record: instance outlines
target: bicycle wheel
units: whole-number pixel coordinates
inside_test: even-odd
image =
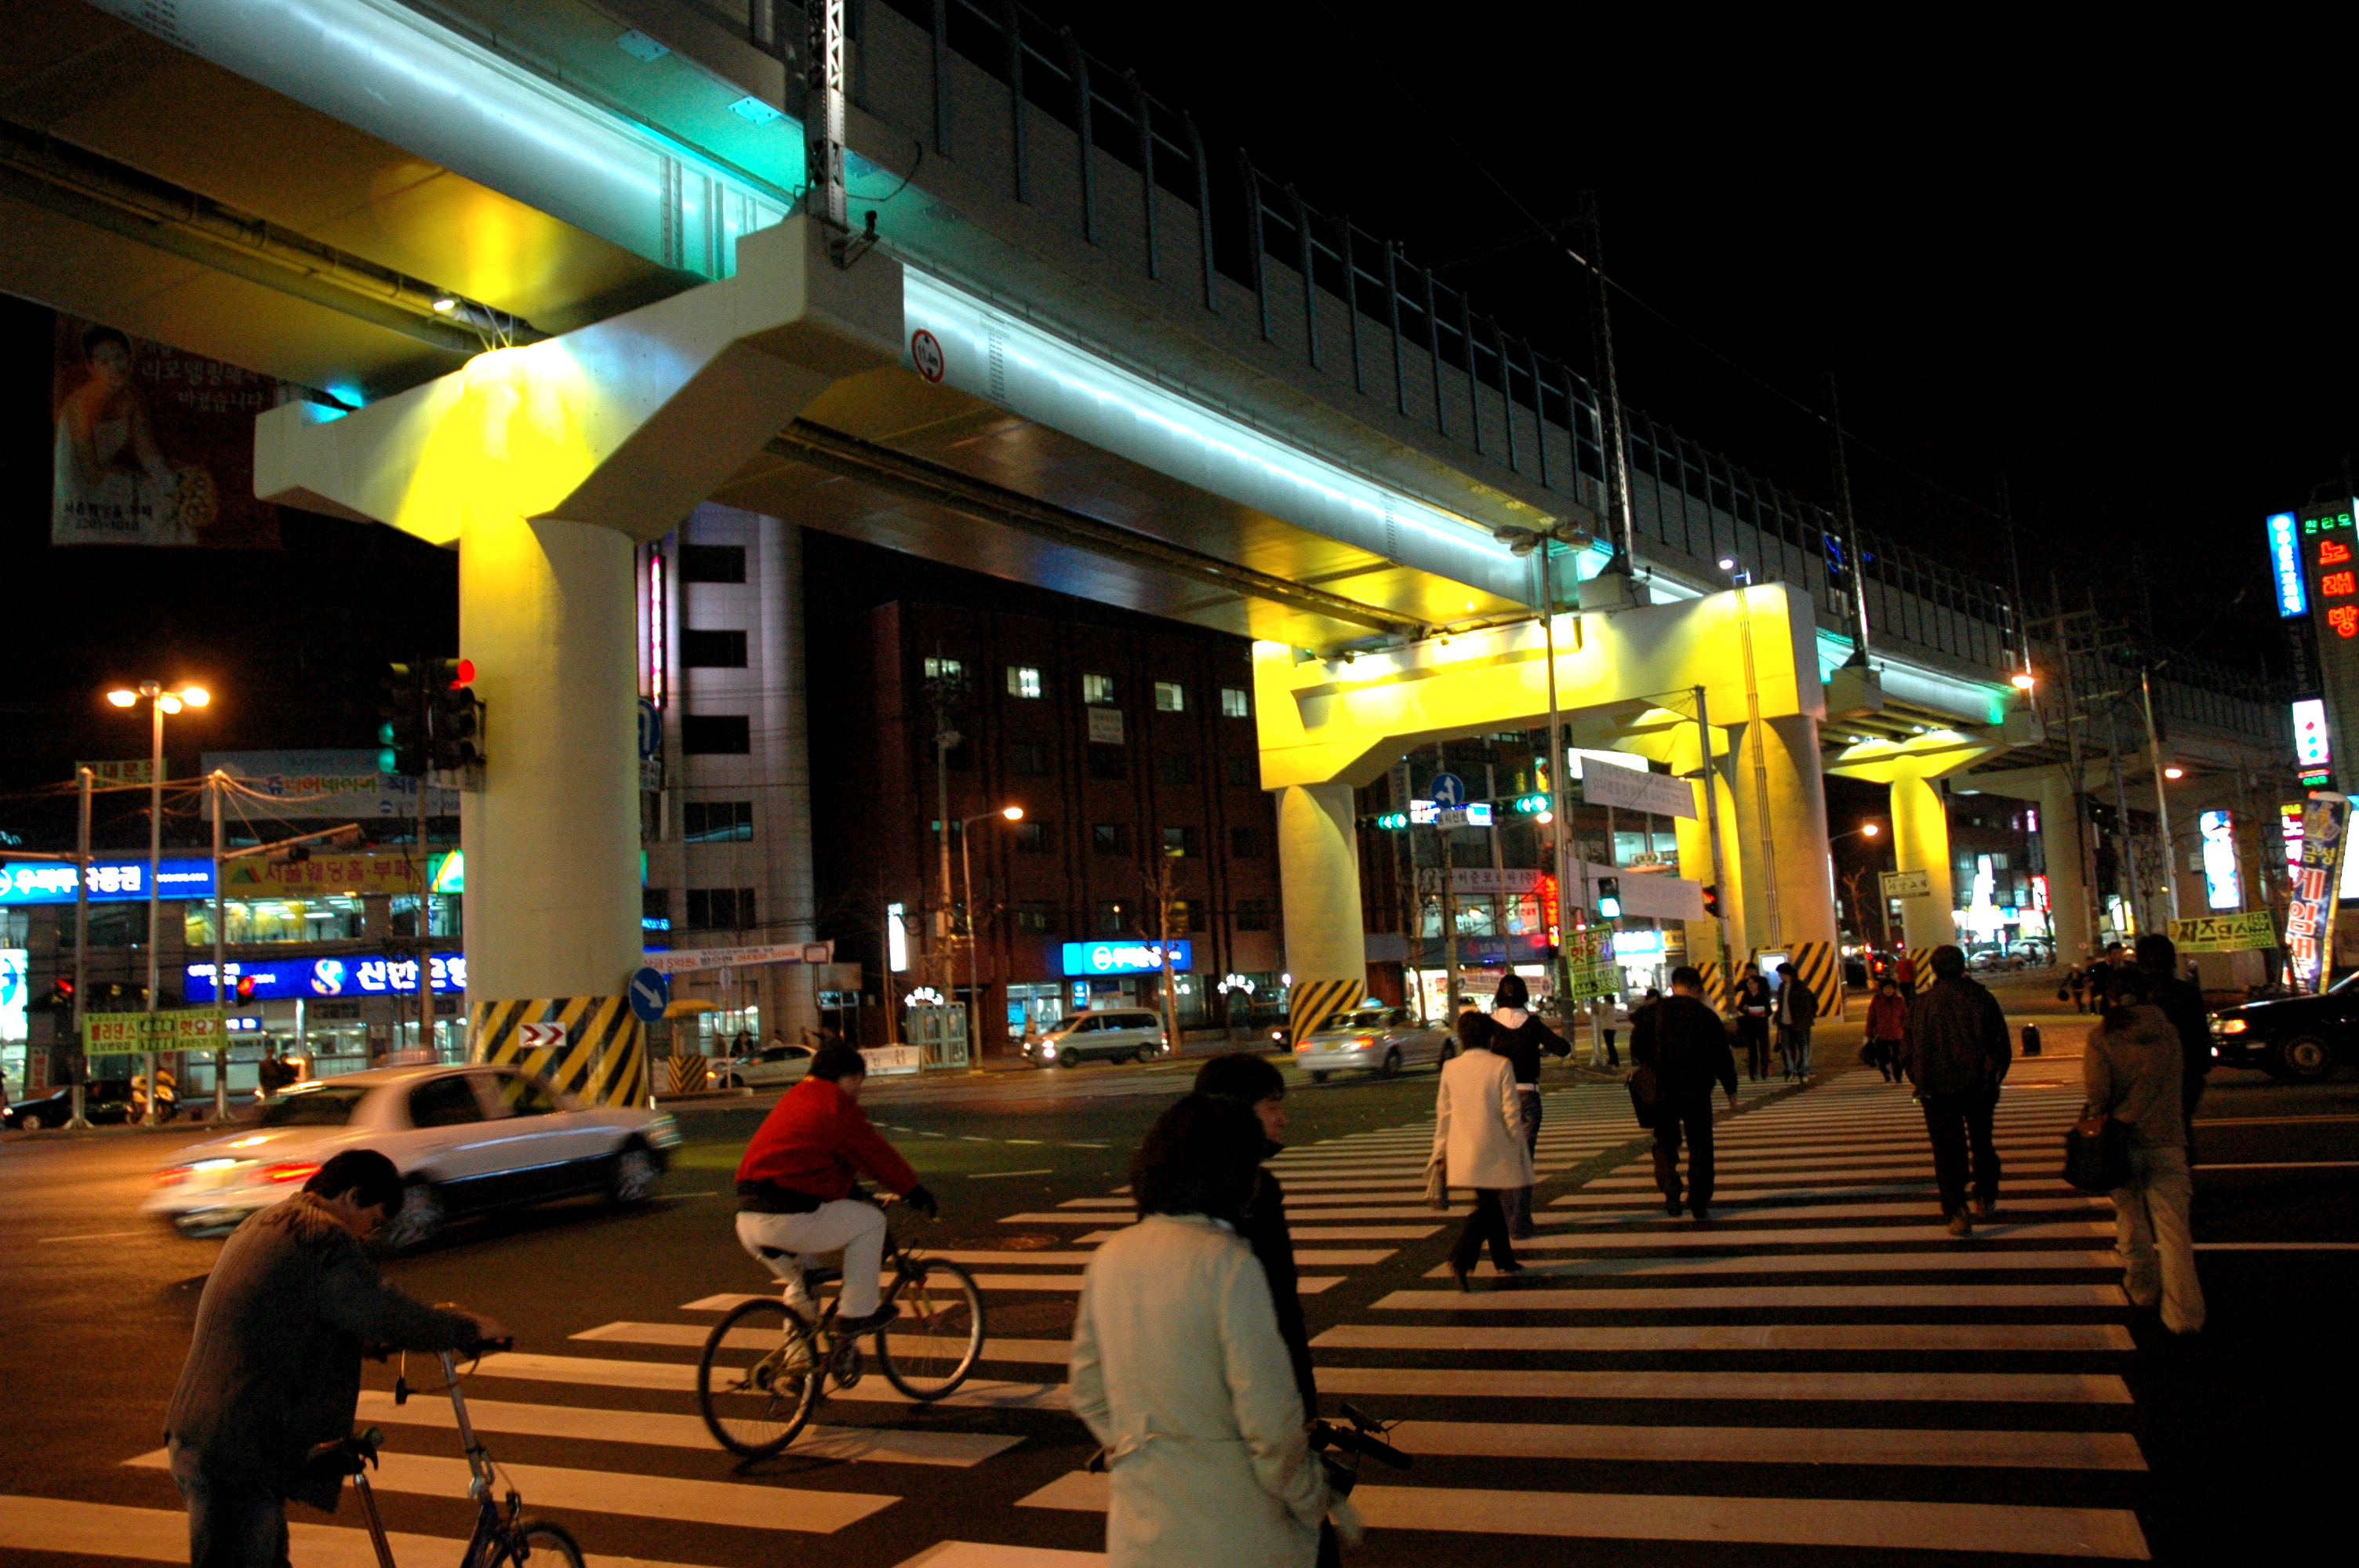
[[[716,1439],[729,1451],[748,1458],[765,1457],[784,1449],[807,1423],[821,1391],[823,1374],[810,1326],[779,1299],[762,1297],[745,1302],[725,1315],[708,1338],[698,1364],[697,1390],[703,1420]],[[717,1359],[723,1350],[757,1353],[749,1366]]]
[[[899,1293],[902,1314],[878,1331],[876,1345],[879,1364],[893,1386],[912,1399],[926,1403],[949,1394],[965,1379],[979,1359],[985,1335],[985,1308],[978,1288],[969,1271],[957,1264],[929,1260],[922,1264],[923,1273]]]
[[[571,1568],[583,1568],[584,1561],[581,1549],[571,1533],[562,1527],[548,1521],[527,1519],[493,1561],[498,1568],[548,1568],[560,1564]]]

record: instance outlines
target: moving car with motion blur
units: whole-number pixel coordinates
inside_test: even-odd
[[[389,1157],[405,1178],[405,1202],[378,1234],[383,1244],[396,1251],[422,1245],[452,1217],[592,1192],[625,1206],[651,1198],[679,1136],[671,1117],[634,1108],[584,1107],[534,1075],[506,1065],[376,1069],[300,1085],[260,1106],[257,1117],[231,1134],[182,1149],[157,1171],[143,1212],[191,1237],[219,1236],[300,1187],[331,1156],[350,1149],[370,1148]]]
[[[2306,1083],[2322,1082],[2332,1076],[2338,1061],[2359,1050],[2359,971],[2354,971],[2320,995],[2268,997],[2220,1010],[2212,1015],[2211,1027],[2217,1063],[2233,1067],[2258,1067],[2279,1078]]]
[[[759,1088],[789,1087],[807,1076],[814,1052],[803,1045],[774,1043],[760,1051],[715,1061],[712,1068],[713,1082],[722,1088],[753,1087]]]
[[[1091,1010],[1076,1015],[1038,1039],[1027,1039],[1022,1049],[1027,1059],[1042,1067],[1071,1066],[1088,1059],[1147,1063],[1171,1054],[1171,1045],[1159,1013],[1147,1009]]]
[[[1294,1059],[1296,1066],[1320,1084],[1336,1072],[1373,1072],[1390,1078],[1408,1067],[1432,1065],[1437,1069],[1456,1052],[1456,1042],[1451,1031],[1442,1025],[1420,1023],[1408,1009],[1364,1003],[1296,1043]]]
[[[127,1079],[92,1080],[84,1088],[84,1119],[92,1125],[118,1125],[138,1119],[141,1108]],[[65,1127],[72,1113],[72,1089],[70,1086],[15,1102],[5,1109],[5,1126],[17,1130]]]

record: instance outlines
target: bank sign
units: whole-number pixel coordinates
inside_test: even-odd
[[[69,862],[10,862],[0,866],[0,904],[71,904],[77,901],[76,868]],[[92,903],[145,900],[149,896],[149,863],[144,860],[92,861],[89,897]],[[212,868],[210,859],[164,859],[155,881],[158,896],[166,900],[211,898],[213,892]]]
[[[371,995],[415,995],[417,984],[417,962],[407,958],[330,957],[228,963],[225,967],[233,982],[251,977],[254,1000],[341,998]],[[466,984],[466,961],[463,955],[436,955],[431,959],[430,986],[435,992],[463,991]],[[187,966],[182,998],[191,1004],[216,1000],[212,963]]]
[[[1062,944],[1062,972],[1070,978],[1159,973],[1163,966],[1163,945],[1145,940],[1074,942]],[[1188,939],[1179,939],[1169,944],[1173,971],[1184,973],[1192,971],[1192,946]]]

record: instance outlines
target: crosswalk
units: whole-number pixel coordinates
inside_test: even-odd
[[[2125,1371],[2133,1348],[2106,1208],[2057,1179],[2061,1130],[2078,1108],[2077,1062],[2026,1062],[1999,1108],[2002,1218],[1961,1243],[1940,1226],[1921,1119],[1905,1091],[1855,1073],[1795,1095],[1752,1084],[1719,1129],[1720,1187],[1710,1226],[1666,1217],[1619,1085],[1582,1085],[1546,1097],[1538,1238],[1518,1246],[1528,1272],[1510,1281],[1483,1264],[1473,1293],[1461,1293],[1437,1259],[1467,1195],[1437,1211],[1422,1196],[1430,1119],[1292,1149],[1277,1157],[1306,1293],[1343,1302],[1313,1342],[1322,1392],[1402,1420],[1392,1439],[1418,1461],[1410,1474],[1371,1473],[1357,1496],[1372,1531],[1361,1563],[1425,1561],[1437,1541],[1490,1537],[1797,1547],[1829,1553],[2146,1558],[2136,1507],[2145,1469]],[[699,1296],[484,1359],[469,1388],[470,1416],[495,1450],[565,1463],[503,1465],[531,1502],[596,1539],[600,1519],[688,1528],[705,1562],[771,1561],[929,1504],[929,1476],[957,1477],[999,1500],[926,1521],[941,1536],[897,1568],[1094,1568],[1104,1561],[1049,1523],[1103,1513],[1105,1478],[1026,1460],[1027,1438],[1063,1431],[1071,1306],[1092,1250],[1130,1219],[1130,1197],[1118,1189],[1001,1216],[1006,1242],[943,1249],[983,1281],[997,1326],[983,1368],[937,1412],[919,1411],[875,1373],[829,1398],[785,1460],[824,1462],[747,1476],[723,1463],[694,1409],[695,1355],[737,1292]],[[185,1527],[155,1450],[123,1456],[150,1508],[0,1497],[0,1548],[184,1561]],[[358,1417],[390,1433],[377,1486],[391,1498],[458,1498],[465,1486],[447,1400],[369,1390]],[[298,1568],[372,1561],[361,1533],[342,1523],[297,1530]],[[399,1538],[404,1561],[455,1558],[458,1539]]]

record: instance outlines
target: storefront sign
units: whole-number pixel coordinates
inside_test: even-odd
[[[1920,870],[1886,871],[1880,874],[1880,883],[1884,896],[1888,899],[1930,896],[1931,890],[1930,872]]]
[[[83,1047],[85,1055],[97,1056],[211,1049],[225,1044],[225,1011],[218,1008],[191,1008],[148,1013],[92,1013],[83,1019]]]
[[[2285,619],[2302,617],[2308,611],[2302,556],[2295,514],[2286,513],[2270,515],[2267,523],[2270,557],[2277,591],[2278,613]]]
[[[1162,945],[1145,940],[1062,943],[1062,972],[1067,976],[1106,976],[1160,972],[1163,967]],[[1192,970],[1192,944],[1185,938],[1169,943],[1173,971],[1189,972]]]
[[[229,860],[224,864],[223,891],[228,898],[299,898],[337,894],[415,894],[418,891],[417,861],[404,855],[324,854],[304,860],[272,865],[257,856]]]
[[[2277,935],[2273,916],[2266,910],[2170,921],[2169,934],[2180,953],[2221,953],[2264,950],[2277,946]]]
[[[2294,990],[2316,994],[2331,970],[2332,931],[2350,802],[2344,795],[2321,791],[2310,794],[2304,811],[2301,858],[2294,871],[2286,927],[2286,940]]]
[[[917,1074],[922,1070],[922,1048],[913,1045],[861,1048],[860,1054],[866,1063],[869,1075]]]
[[[0,866],[0,904],[72,904],[76,900],[76,868],[68,862],[11,862]],[[92,903],[145,900],[148,897],[148,861],[111,860],[92,862],[89,897]],[[211,898],[213,889],[211,860],[169,859],[163,860],[156,880],[158,895],[165,899]]]
[[[23,948],[0,948],[0,1044],[23,1043],[28,1036],[29,951]]]
[[[1528,896],[1535,892],[1543,873],[1537,870],[1524,869],[1494,870],[1489,868],[1461,869],[1451,871],[1451,883],[1452,892],[1459,896]],[[1439,893],[1442,885],[1442,871],[1437,867],[1419,867],[1417,875],[1419,892]]]
[[[148,757],[131,760],[103,761],[79,761],[75,765],[77,775],[82,769],[87,768],[92,773],[94,786],[128,785],[150,785],[154,763]],[[168,763],[165,776],[169,777]]]
[[[2208,810],[2199,814],[2200,857],[2206,881],[2207,907],[2213,911],[2238,910],[2244,903],[2234,837],[2234,815],[2226,811]]]
[[[418,811],[417,782],[411,778],[379,773],[375,750],[206,752],[201,759],[204,772],[221,770],[247,788],[270,798],[265,803],[247,802],[248,810],[286,820],[414,819]],[[429,787],[426,803],[430,816],[455,816],[460,813],[460,792]]]
[[[415,959],[353,957],[229,962],[225,967],[232,982],[253,979],[253,1000],[355,997],[368,995],[414,995],[418,987]],[[432,957],[429,985],[434,992],[463,991],[466,985],[466,960],[463,955],[436,955]],[[212,965],[206,963],[187,966],[182,994],[190,1002],[216,1000]]]
[[[779,964],[825,965],[833,963],[833,942],[799,943],[733,947],[670,950],[646,954],[645,966],[667,976],[707,970]]]

